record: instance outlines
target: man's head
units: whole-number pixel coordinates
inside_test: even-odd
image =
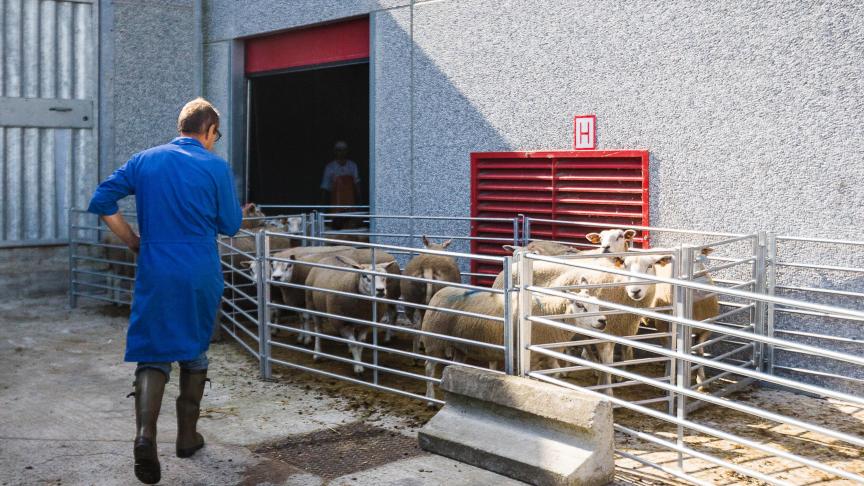
[[[187,103],[181,110],[178,120],[178,130],[182,136],[192,137],[200,141],[207,150],[212,150],[215,142],[221,138],[221,134],[218,129],[220,116],[218,112],[211,103],[204,99],[199,97]]]
[[[348,146],[346,142],[342,141],[337,141],[334,145],[334,151],[336,159],[340,161],[346,160],[348,152]]]

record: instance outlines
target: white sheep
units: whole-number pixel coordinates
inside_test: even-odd
[[[460,283],[462,278],[455,258],[449,256],[420,253],[411,259],[405,267],[404,275],[438,281]],[[428,305],[434,294],[446,286],[444,285],[420,282],[402,279],[400,283],[403,300],[408,303]],[[405,305],[406,316],[414,329],[420,329],[426,309]],[[453,241],[448,240],[440,244],[431,243],[424,234],[422,240],[425,248],[432,250],[444,251]],[[420,335],[414,334],[412,348],[414,353],[419,353]]]
[[[607,286],[588,289],[588,294],[600,300],[633,307],[648,307],[653,301],[655,285],[632,283],[634,279],[596,270],[573,268],[552,281],[548,286],[552,288],[567,287],[588,284],[606,284]],[[650,274],[654,274],[654,266],[667,264],[672,258],[664,255],[640,255],[614,259],[617,266],[627,271]],[[640,317],[633,314],[612,314],[607,317],[606,333],[616,336],[631,336],[638,332]],[[614,362],[614,343],[604,342],[596,345],[600,363],[608,366]],[[611,385],[611,374],[600,372],[598,385]],[[583,357],[596,360],[591,355],[590,348],[584,348]],[[606,394],[613,395],[612,388],[606,388]],[[601,266],[600,260],[596,266]]]
[[[421,329],[426,332],[462,338],[492,344],[502,345],[504,341],[504,323],[489,319],[455,314],[441,310],[428,310],[423,320]],[[429,306],[464,311],[494,317],[504,317],[504,295],[498,293],[450,287],[445,287],[434,295]],[[468,359],[489,363],[490,368],[497,369],[497,364],[502,358],[501,351],[444,339],[424,334],[422,339],[427,355],[436,358],[447,358],[457,362],[464,362]],[[540,316],[567,314],[571,315],[586,312],[597,313],[598,305],[581,303],[574,300],[538,294],[532,297],[532,314]],[[531,344],[547,344],[569,340],[574,332],[536,323],[532,327]],[[574,326],[602,330],[606,325],[606,319],[601,314],[582,318],[576,317],[568,318],[561,321]],[[433,378],[436,374],[439,362],[432,360],[426,360],[426,375]],[[552,360],[557,367],[557,360],[535,354],[532,360],[538,362]],[[427,382],[427,397],[434,398],[433,382]],[[513,313],[514,318],[518,313],[515,296],[511,296]],[[583,296],[589,295],[584,290],[573,293]]]
[[[330,290],[379,298],[383,298],[386,293],[387,278],[382,276],[317,267],[310,271],[305,285],[318,289]],[[371,321],[373,317],[373,303],[376,307],[379,315],[386,311],[386,304],[365,299],[354,298],[320,290],[306,289],[307,308],[312,311],[325,312],[332,315]],[[313,315],[315,333],[322,333],[322,323],[328,322],[335,333],[353,342],[361,342],[365,340],[370,328],[366,325],[358,324],[343,320],[338,317],[324,317]],[[350,267],[356,269],[386,273],[395,262],[376,265],[362,264],[342,254],[320,260],[322,264]],[[364,369],[361,363],[363,347],[355,344],[349,344],[348,347],[355,361],[354,374],[361,375]],[[313,359],[317,361],[321,352],[320,337],[316,335]]]

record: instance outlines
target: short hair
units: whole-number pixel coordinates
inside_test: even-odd
[[[211,125],[219,125],[219,119],[220,115],[210,102],[200,96],[185,104],[181,110],[178,118],[177,127],[179,132],[186,133],[205,133]]]

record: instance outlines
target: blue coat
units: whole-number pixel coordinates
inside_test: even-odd
[[[206,150],[201,143],[192,138],[180,137],[169,143],[138,153],[97,187],[87,211],[101,215],[115,214],[118,210],[117,201],[129,195],[135,195],[141,241],[132,307],[127,337],[125,360],[135,362],[168,362],[194,359],[207,350],[223,288],[223,280],[216,240],[217,232],[233,236],[240,227],[242,216],[230,169],[226,161]]]

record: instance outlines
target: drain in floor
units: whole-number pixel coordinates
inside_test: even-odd
[[[378,467],[395,461],[424,454],[418,446],[416,437],[411,437],[392,431],[357,422],[337,427],[329,428],[260,445],[254,451],[268,459],[282,462],[301,470],[328,479],[332,479],[349,474]]]

